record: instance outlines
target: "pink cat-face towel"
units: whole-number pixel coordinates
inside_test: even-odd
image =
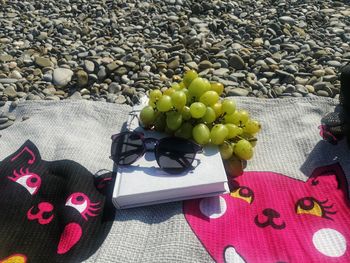
[[[186,219],[196,235],[208,252],[216,262],[264,262],[307,262],[350,262],[350,208],[347,191],[348,187],[344,173],[339,165],[333,165],[316,169],[310,178],[305,182],[291,178],[281,174],[270,172],[246,172],[232,181],[233,189],[230,194],[184,202],[184,211]]]

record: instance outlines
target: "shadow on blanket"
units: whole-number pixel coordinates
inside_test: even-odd
[[[327,165],[338,163],[341,165],[345,173],[346,178],[349,183],[350,179],[350,171],[348,171],[349,167],[350,157],[350,150],[347,145],[346,141],[345,139],[340,141],[337,145],[333,145],[323,140],[319,141],[308,155],[305,161],[300,168],[300,169],[305,175],[309,177],[311,175],[315,168],[322,166]]]

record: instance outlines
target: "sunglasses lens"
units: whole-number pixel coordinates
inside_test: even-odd
[[[112,146],[112,152],[113,160],[118,164],[123,165],[127,165],[132,163],[136,161],[139,157],[139,156],[143,154],[144,146],[140,135],[135,133],[124,133],[126,134],[121,134],[115,139],[114,140]]]
[[[157,161],[160,167],[164,170],[170,173],[180,173],[186,169],[190,168],[196,154],[195,146],[192,142],[185,139],[173,137],[168,137],[170,138],[165,138],[160,141],[158,146],[156,150],[156,155]]]

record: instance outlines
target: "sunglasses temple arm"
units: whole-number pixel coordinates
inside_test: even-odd
[[[120,161],[122,159],[124,159],[136,153],[140,153],[139,152],[138,150],[131,150],[124,152],[122,156],[120,156],[119,160]],[[117,154],[114,156],[119,157]],[[139,157],[139,154],[138,155]]]

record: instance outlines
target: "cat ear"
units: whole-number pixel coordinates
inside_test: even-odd
[[[41,160],[40,154],[36,146],[29,140],[27,140],[17,151],[8,157],[10,163],[20,163],[26,166],[31,165],[35,163],[40,160]]]
[[[321,189],[325,191],[334,190],[339,190],[343,191],[346,197],[348,198],[348,186],[345,174],[340,164],[336,163],[328,166],[320,167],[314,170],[314,171],[310,177],[307,182],[312,186],[310,187],[314,187],[323,188]]]

